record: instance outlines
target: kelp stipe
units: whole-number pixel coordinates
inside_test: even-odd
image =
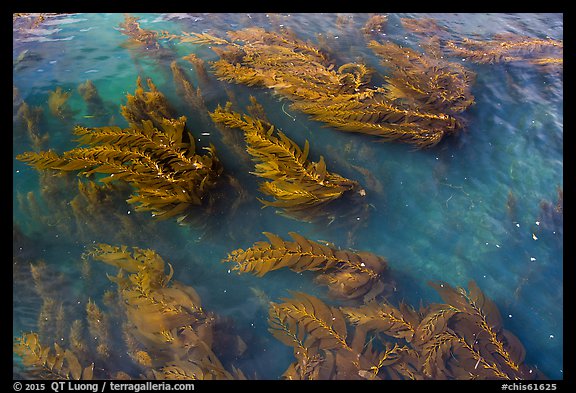
[[[263,232],[270,242],[259,241],[246,250],[240,249],[234,250],[222,261],[234,263],[233,270],[243,273],[250,273],[262,276],[271,271],[283,268],[287,268],[296,272],[309,271],[315,271],[319,272],[315,279],[317,283],[327,286],[332,297],[343,299],[374,298],[384,290],[385,284],[383,277],[387,267],[385,259],[369,252],[338,249],[333,245],[312,241],[295,232],[288,233],[295,241],[286,241],[273,233]]]
[[[313,209],[327,204],[341,197],[346,193],[360,193],[359,186],[357,182],[327,171],[325,161],[321,155],[319,162],[312,162],[308,160],[309,144],[306,140],[303,150],[282,132],[273,126],[260,119],[237,113],[230,110],[230,103],[224,108],[218,106],[215,111],[210,114],[214,122],[222,124],[230,128],[237,128],[243,130],[248,152],[256,163],[254,175],[269,180],[260,184],[260,191],[273,197],[273,201],[258,199],[266,206],[272,206],[282,209],[287,215],[300,219],[305,218]]]
[[[128,200],[139,211],[151,211],[155,217],[166,218],[177,216],[183,220],[190,212],[189,207],[202,205],[209,190],[214,187],[223,170],[213,146],[206,147],[207,154],[197,155],[193,135],[186,129],[186,117],[171,118],[171,112],[166,99],[155,87],[151,80],[147,80],[150,91],[144,91],[138,78],[138,86],[135,95],[128,95],[128,102],[122,109],[122,114],[130,124],[129,128],[111,127],[90,128],[79,126],[74,127],[74,134],[78,136],[79,147],[59,155],[51,151],[35,153],[29,152],[18,155],[17,159],[28,163],[37,169],[50,169],[64,171],[78,171],[80,175],[89,176],[96,174],[105,175],[99,181],[106,182],[121,180],[133,186],[136,191]]]

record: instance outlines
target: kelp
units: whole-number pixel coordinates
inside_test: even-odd
[[[362,32],[367,39],[371,37],[377,36],[382,33],[385,29],[388,22],[388,16],[386,15],[376,14],[371,16],[365,23],[361,29]]]
[[[177,61],[173,61],[170,65],[174,82],[176,86],[177,91],[190,109],[199,114],[205,123],[210,123],[210,119],[208,115],[208,110],[205,104],[201,89],[197,87],[189,80],[184,71],[178,64]]]
[[[48,320],[48,324],[63,323],[66,333],[61,340],[45,333],[35,332],[24,333],[14,339],[14,352],[22,361],[21,376],[33,379],[230,379],[243,379],[244,375],[235,366],[225,367],[214,351],[215,342],[228,339],[219,322],[216,315],[204,309],[198,293],[191,287],[172,280],[174,270],[154,250],[99,244],[86,252],[83,257],[119,268],[117,274],[107,276],[118,288],[115,296],[109,291],[104,294],[106,308],[102,308],[88,297],[84,309],[74,313],[76,318],[72,321],[65,317]],[[117,342],[112,345],[112,337]]]
[[[64,349],[55,342],[53,348],[46,346],[41,346],[37,333],[23,333],[22,336],[17,338],[14,345],[14,353],[22,358],[23,364],[30,369],[27,372],[33,374],[36,379],[66,380],[70,379],[79,380],[91,380],[93,376],[94,363],[90,364],[83,367],[74,352],[68,349]]]
[[[301,40],[286,31],[281,33],[269,32],[259,28],[249,28],[228,33],[230,41],[204,33],[186,33],[181,36],[180,41],[211,46],[221,58],[211,64],[217,78],[224,81],[252,86],[263,86],[292,101],[292,108],[299,110],[332,127],[345,131],[363,133],[378,136],[387,142],[392,140],[414,144],[418,147],[430,147],[439,142],[443,136],[457,130],[460,126],[451,114],[442,113],[443,106],[430,111],[399,104],[390,99],[388,86],[374,86],[370,84],[372,71],[362,63],[346,63],[337,68],[326,55],[312,44]],[[435,65],[426,70],[428,78],[436,78],[426,91],[413,90],[408,93],[419,93],[418,100],[425,101],[424,96],[432,91],[440,97],[431,97],[429,104],[444,104],[451,93],[460,100],[460,92],[449,92],[450,72],[454,72],[455,67],[448,71],[435,73]],[[434,87],[443,88],[442,92],[433,91]],[[406,71],[423,71],[419,69]],[[224,49],[216,46],[223,45]]]
[[[407,47],[402,47],[391,42],[380,43],[372,39],[368,45],[381,60],[382,65],[391,69],[391,74],[387,76],[387,97],[393,101],[400,101],[414,109],[424,110],[434,113],[449,115],[462,112],[475,102],[470,90],[474,77],[474,73],[468,70],[461,65],[426,53],[422,53]]]
[[[70,118],[72,114],[72,110],[67,102],[71,95],[71,92],[63,91],[61,87],[57,87],[54,91],[49,91],[48,102],[48,106],[51,113],[60,120],[64,120]]]
[[[121,106],[121,113],[124,118],[128,122],[130,126],[135,128],[141,126],[142,122],[146,121],[150,121],[155,128],[161,128],[165,119],[172,119],[176,118],[175,112],[165,95],[157,89],[151,78],[147,78],[146,83],[147,83],[148,91],[143,87],[141,78],[139,75],[136,82],[137,87],[134,94],[126,93],[126,104]]]
[[[405,346],[388,346],[382,351],[374,350],[371,341],[366,342],[366,330],[357,327],[352,335],[348,330],[345,314],[338,308],[327,305],[316,297],[302,293],[294,293],[294,297],[282,299],[283,303],[271,303],[269,310],[269,330],[273,336],[286,345],[293,347],[296,360],[287,369],[282,376],[285,379],[348,379],[383,379],[385,372],[391,373],[396,379],[403,375],[409,375],[408,371],[413,369],[412,363],[416,362],[415,353]]]
[[[234,263],[232,270],[242,273],[250,273],[261,276],[278,269],[287,268],[296,272],[311,271],[322,272],[314,278],[317,283],[328,286],[330,294],[334,297],[345,299],[355,299],[364,296],[374,297],[384,289],[383,274],[388,267],[385,259],[369,252],[337,249],[334,245],[312,241],[295,232],[288,232],[294,241],[286,241],[274,234],[267,232],[263,232],[270,242],[259,241],[246,250],[240,249],[234,250],[222,261]]]
[[[160,49],[160,45],[158,39],[159,34],[155,31],[141,28],[139,22],[140,18],[125,14],[123,22],[119,24],[119,30],[125,35],[129,37],[131,43],[144,46],[150,49]]]
[[[193,137],[186,127],[186,117],[170,118],[167,100],[148,79],[149,92],[144,91],[138,78],[138,87],[134,96],[128,94],[128,102],[122,109],[122,114],[130,124],[129,128],[110,127],[89,128],[77,125],[73,130],[81,146],[60,155],[52,151],[35,153],[29,152],[18,155],[17,158],[40,170],[78,171],[78,174],[88,177],[95,174],[105,175],[98,180],[104,183],[121,180],[133,186],[136,191],[126,202],[135,205],[136,211],[152,211],[153,216],[164,219],[178,215],[182,220],[189,214],[188,207],[202,205],[209,190],[214,187],[223,169],[216,155],[214,146],[205,147],[207,154],[201,155],[197,154]]]
[[[308,161],[309,145],[307,140],[303,150],[282,132],[263,120],[233,112],[229,104],[224,108],[218,106],[215,111],[210,113],[213,121],[224,125],[230,128],[239,128],[244,132],[244,136],[247,146],[247,151],[256,163],[254,175],[269,180],[260,184],[260,191],[273,197],[273,201],[259,199],[264,205],[280,208],[287,214],[297,218],[314,208],[320,207],[342,197],[345,193],[358,192],[359,186],[357,182],[327,171],[325,162],[322,156],[318,162]]]
[[[80,84],[77,89],[79,93],[87,105],[88,113],[89,114],[85,116],[96,117],[101,117],[106,115],[107,111],[106,106],[97,89],[93,82],[90,79],[85,82]]]
[[[460,41],[451,40],[446,43],[446,49],[452,55],[465,58],[472,62],[481,64],[492,63],[509,63],[524,62],[539,65],[558,66],[561,70],[563,63],[563,41],[550,38],[544,39],[520,35],[513,33],[503,33],[494,35],[491,40],[480,40],[464,38]]]
[[[292,299],[285,299],[282,304],[272,303],[269,310],[269,331],[284,344],[294,347],[295,360],[282,376],[289,379],[500,379],[504,380],[541,379],[546,377],[536,369],[524,364],[525,351],[519,339],[504,328],[496,305],[484,295],[474,282],[470,282],[468,291],[462,288],[454,288],[445,283],[431,284],[440,294],[446,304],[431,304],[417,311],[403,302],[397,307],[385,302],[370,302],[359,307],[332,307],[324,303],[319,298],[297,292]]]
[[[40,150],[48,143],[49,135],[40,131],[40,125],[43,115],[43,111],[42,107],[32,107],[25,102],[23,100],[17,111],[16,118],[24,123],[27,133],[27,135],[31,143],[35,150]]]

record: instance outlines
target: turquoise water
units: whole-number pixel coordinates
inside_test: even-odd
[[[13,51],[13,83],[19,94],[14,97],[13,154],[14,295],[13,336],[37,329],[37,315],[43,302],[30,289],[28,263],[43,260],[54,275],[62,274],[64,282],[52,291],[68,305],[89,297],[99,300],[104,290],[114,288],[106,277],[107,267],[94,265],[89,276],[82,278],[80,256],[88,247],[102,242],[154,249],[175,268],[174,278],[197,289],[205,308],[229,319],[230,326],[249,347],[234,363],[248,376],[276,380],[293,360],[292,351],[267,333],[267,309],[250,288],[260,289],[274,302],[289,295],[289,290],[300,290],[326,298],[324,288],[315,288],[310,276],[281,270],[261,278],[229,272],[229,266],[220,262],[231,251],[264,239],[263,230],[287,238],[288,231],[296,231],[309,238],[327,240],[343,248],[366,250],[386,257],[397,289],[392,302],[404,300],[413,305],[442,301],[427,284],[430,279],[465,287],[471,279],[498,305],[506,328],[516,334],[526,348],[526,363],[535,365],[550,378],[563,378],[563,218],[547,216],[541,205],[558,203],[558,189],[563,189],[563,75],[523,64],[474,64],[465,59],[453,58],[477,74],[472,90],[476,103],[465,112],[466,129],[428,150],[417,150],[407,145],[375,142],[375,138],[332,130],[289,108],[285,101],[263,89],[202,80],[182,57],[192,52],[207,62],[218,58],[209,48],[165,40],[161,54],[126,44],[128,37],[119,30],[124,14],[73,14],[47,17],[38,27],[30,28],[28,18],[14,22]],[[179,225],[175,220],[156,223],[148,213],[138,213],[121,200],[114,208],[133,224],[127,233],[115,213],[84,226],[64,214],[77,190],[74,175],[45,184],[39,172],[14,158],[18,154],[35,149],[23,123],[15,113],[22,101],[43,110],[38,132],[48,137],[42,148],[62,152],[76,146],[72,133],[73,126],[127,125],[118,111],[128,93],[134,93],[137,76],[150,77],[180,113],[196,121],[189,124],[199,146],[216,145],[226,171],[239,179],[249,196],[233,214],[222,214],[207,232],[200,227]],[[214,126],[190,110],[177,94],[169,66],[176,59],[202,92],[209,110],[227,101],[231,91],[239,102],[247,104],[251,93],[263,104],[270,121],[300,145],[309,140],[311,160],[324,156],[329,170],[358,181],[365,187],[370,210],[353,226],[336,222],[322,226],[299,222],[276,214],[272,208],[261,209],[256,179],[248,173],[251,166],[238,161]],[[223,37],[226,31],[257,25],[271,30],[280,25],[293,29],[299,38],[315,42],[320,32],[332,46],[338,65],[358,58],[381,73],[385,72],[358,33],[370,15],[364,14],[136,14],[142,28],[170,32],[206,32]],[[400,18],[432,18],[447,29],[451,37],[491,38],[494,34],[508,32],[540,38],[563,39],[563,16],[558,14],[390,14],[381,38],[416,48],[420,38],[401,27]],[[78,85],[91,79],[105,103],[106,112],[95,117],[77,91]],[[62,120],[52,115],[48,106],[49,93],[59,87],[70,93],[71,116]],[[26,195],[33,195],[41,208],[35,214]],[[366,176],[355,168],[363,168],[372,175]],[[338,17],[348,23],[334,23]]]

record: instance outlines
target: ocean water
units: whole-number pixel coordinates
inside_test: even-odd
[[[294,290],[312,293],[329,302],[325,289],[314,286],[312,276],[281,269],[262,277],[235,274],[222,260],[231,250],[248,247],[264,239],[264,230],[286,238],[291,230],[312,239],[329,241],[343,248],[369,251],[385,257],[397,289],[390,302],[404,301],[415,306],[442,301],[427,281],[442,281],[465,288],[472,279],[499,308],[505,327],[520,339],[526,350],[526,363],[537,367],[550,378],[563,379],[563,216],[550,214],[546,207],[557,205],[563,185],[563,74],[521,63],[476,64],[457,57],[451,58],[477,74],[472,89],[476,103],[464,113],[466,128],[430,149],[418,150],[406,144],[377,142],[377,138],[334,130],[296,111],[269,90],[218,82],[210,72],[209,62],[219,57],[208,47],[163,40],[161,53],[131,45],[119,27],[125,14],[70,14],[47,16],[39,25],[31,26],[32,17],[14,20],[13,53],[14,114],[13,131],[13,171],[14,282],[13,335],[38,330],[38,317],[43,301],[31,290],[29,264],[44,260],[48,273],[50,290],[68,308],[89,298],[99,300],[105,290],[115,288],[105,275],[115,269],[92,263],[89,274],[82,269],[81,254],[98,242],[154,249],[175,268],[174,279],[196,288],[206,309],[226,318],[228,326],[248,347],[233,363],[249,377],[277,379],[293,360],[292,350],[272,337],[267,330],[267,307],[254,288],[276,302]],[[207,232],[204,227],[179,225],[175,220],[157,221],[147,212],[138,213],[121,199],[110,204],[110,214],[101,214],[98,222],[83,222],[70,216],[70,202],[77,192],[76,176],[47,177],[15,158],[18,154],[37,149],[16,112],[23,102],[42,109],[37,132],[46,137],[40,148],[61,153],[76,146],[72,132],[74,126],[126,125],[118,109],[135,90],[137,77],[150,78],[181,115],[186,115],[199,147],[214,143],[227,173],[236,177],[249,194],[234,214],[222,214]],[[270,122],[300,144],[310,141],[310,159],[325,158],[328,170],[359,181],[365,187],[370,208],[353,226],[335,220],[329,226],[300,222],[260,207],[257,179],[250,174],[251,166],[238,160],[214,126],[185,105],[176,90],[169,66],[174,59],[201,90],[210,111],[233,97],[245,105],[253,94],[264,107]],[[338,65],[360,59],[382,76],[385,72],[359,32],[370,14],[135,14],[142,28],[173,33],[206,32],[223,38],[226,31],[258,26],[273,30],[283,26],[315,44],[322,37]],[[433,18],[454,38],[489,39],[499,33],[513,33],[539,38],[564,39],[562,14],[495,14],[390,14],[379,39],[417,48],[421,38],[402,27],[400,18]],[[79,84],[92,80],[104,102],[105,113],[93,114],[78,92]],[[57,87],[69,93],[70,115],[62,119],[51,113],[47,98]],[[192,52],[206,62],[209,80],[205,82],[182,57]]]

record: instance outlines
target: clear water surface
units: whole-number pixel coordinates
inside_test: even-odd
[[[364,183],[371,209],[353,232],[336,224],[320,227],[282,217],[252,198],[224,222],[218,224],[220,231],[209,236],[195,226],[180,226],[174,221],[156,222],[146,213],[136,213],[126,204],[126,219],[138,220],[133,233],[119,235],[116,221],[98,223],[99,231],[71,229],[71,223],[51,221],[50,217],[58,217],[57,204],[43,202],[41,174],[14,157],[33,148],[24,126],[14,113],[13,142],[13,211],[15,267],[13,336],[37,329],[37,316],[42,303],[18,277],[29,263],[44,260],[51,270],[65,274],[64,301],[71,303],[114,287],[105,276],[106,266],[93,266],[89,279],[80,279],[79,255],[94,243],[106,242],[154,249],[175,268],[175,279],[194,287],[200,294],[205,308],[227,318],[249,347],[235,363],[247,375],[267,379],[277,379],[293,359],[291,350],[267,333],[267,309],[251,289],[258,288],[274,301],[290,295],[288,290],[300,290],[326,297],[324,288],[315,288],[309,276],[281,270],[261,278],[235,274],[221,261],[232,249],[248,247],[269,231],[284,237],[292,230],[310,238],[327,240],[340,246],[369,251],[386,257],[398,290],[394,301],[403,300],[415,305],[442,301],[426,281],[442,281],[465,287],[471,279],[498,305],[506,328],[518,336],[526,348],[526,363],[535,365],[551,378],[563,378],[563,226],[546,221],[541,204],[558,202],[558,189],[563,189],[563,76],[542,72],[533,67],[510,64],[476,64],[454,58],[478,74],[472,90],[477,102],[466,113],[467,129],[429,150],[417,150],[404,144],[378,143],[371,137],[332,130],[288,108],[285,101],[265,90],[238,85],[227,86],[241,103],[252,93],[264,106],[270,121],[299,143],[310,140],[312,160],[324,155],[328,169]],[[210,49],[174,41],[162,43],[167,50],[161,59],[125,44],[128,37],[117,28],[124,19],[123,14],[72,14],[49,17],[36,28],[14,24],[13,48],[15,109],[22,101],[43,109],[40,132],[50,136],[44,148],[62,152],[75,146],[71,133],[73,126],[126,125],[119,112],[127,94],[135,91],[137,76],[150,77],[181,113],[197,122],[189,124],[201,147],[213,142],[221,154],[224,166],[257,196],[257,180],[227,150],[213,125],[202,121],[179,99],[170,72],[169,63],[175,59],[202,90],[209,110],[229,100],[226,91],[202,84],[191,65],[180,58],[193,51],[207,62],[218,58]],[[339,63],[359,58],[379,72],[384,72],[357,32],[370,16],[366,14],[157,14],[138,14],[142,28],[173,32],[209,32],[217,36],[252,25],[269,29],[281,24],[294,30],[298,37],[316,42],[318,32],[337,47]],[[417,48],[418,37],[402,28],[400,17],[433,18],[454,36],[490,39],[494,34],[509,32],[536,37],[564,38],[562,14],[390,14],[383,38]],[[78,84],[91,79],[109,109],[104,117],[94,118],[77,91]],[[72,93],[68,102],[74,114],[64,121],[51,115],[47,96],[58,87]],[[40,221],[24,201],[31,192],[50,219]],[[75,179],[69,189],[52,190],[65,202],[75,191]],[[353,166],[365,168],[372,174],[370,183]],[[346,25],[334,23],[339,16],[350,22]]]

